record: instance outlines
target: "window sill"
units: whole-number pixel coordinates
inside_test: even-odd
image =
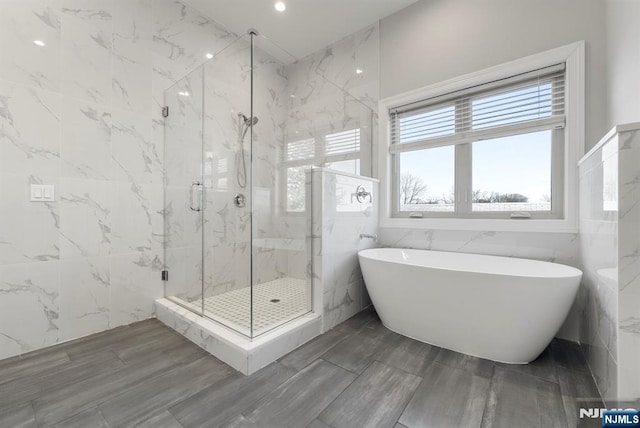
[[[521,219],[469,219],[453,218],[449,219],[441,218],[381,218],[380,227],[391,228],[428,229],[459,230],[490,231],[521,232],[552,233],[578,233],[578,228],[576,223],[570,220],[543,220]]]

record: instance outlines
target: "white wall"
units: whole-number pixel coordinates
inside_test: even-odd
[[[0,196],[0,359],[153,316],[153,299],[163,296],[162,270],[163,218],[163,120],[160,115],[164,90],[204,60],[206,51],[216,52],[236,37],[179,1],[169,0],[13,0],[0,2]],[[55,202],[29,202],[30,183],[56,184]],[[32,40],[41,39],[46,46],[36,46]]]
[[[607,97],[607,128],[620,124],[640,121],[640,2],[636,0],[606,0],[606,25]]]
[[[381,35],[381,98],[386,97],[476,71],[581,40],[585,40],[587,57],[586,74],[587,89],[586,94],[586,147],[588,151],[605,133],[605,49],[604,2],[600,0],[423,0],[381,21],[380,29]]]

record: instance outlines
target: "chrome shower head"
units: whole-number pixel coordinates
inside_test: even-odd
[[[241,113],[238,114],[240,123],[239,132],[239,139],[242,141],[246,135],[246,134],[250,128],[258,123],[258,118],[254,116],[252,117],[248,117]]]
[[[252,126],[257,124],[258,122],[258,118],[254,116],[250,118],[245,116],[246,115],[242,114],[242,117],[244,121],[245,126]]]

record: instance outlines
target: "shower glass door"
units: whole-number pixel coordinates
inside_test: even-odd
[[[251,130],[253,187],[252,250],[253,271],[252,276],[252,333],[255,338],[311,311],[310,239],[311,235],[310,206],[305,179],[305,171],[310,165],[294,168],[287,168],[287,126],[291,116],[297,117],[297,111],[292,109],[295,93],[308,95],[314,88],[308,88],[298,75],[291,76],[289,69],[296,59],[268,39],[255,34],[252,39],[253,49],[253,89],[252,93],[254,124]],[[291,199],[296,201],[296,207],[289,206]],[[292,172],[298,180],[291,180]]]
[[[179,81],[165,92],[165,181],[164,185],[165,211],[164,215],[165,237],[165,265],[169,273],[168,280],[165,284],[165,296],[201,315],[203,311],[203,229],[203,213],[204,181],[202,165],[203,139],[203,88],[204,76],[203,69],[197,69]]]

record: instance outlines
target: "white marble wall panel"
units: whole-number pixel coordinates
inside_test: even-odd
[[[617,294],[618,224],[616,211],[606,206],[604,192],[606,175],[604,165],[618,158],[617,141],[610,141],[607,145],[583,162],[580,167],[580,260],[583,273],[583,279],[580,291],[581,305],[580,340],[599,389],[603,396],[608,399],[615,397],[617,386]],[[617,170],[613,178],[617,180]]]
[[[99,257],[86,257],[69,260],[60,261],[60,329],[59,340],[64,341],[80,337],[108,329],[113,326],[110,322],[110,309],[109,311],[111,285],[110,258],[105,256]]]
[[[62,104],[62,133],[61,156],[62,160],[61,173],[63,177],[105,180],[109,178],[111,165],[110,159],[111,151],[111,112],[108,106],[100,105],[65,97]]]
[[[322,84],[321,79],[329,82],[368,105],[371,109],[376,110],[379,97],[379,27],[377,23],[356,32],[325,48],[302,59],[288,69],[299,69],[302,76],[310,77],[297,82],[302,86],[300,92],[295,92],[297,99],[307,99],[317,86]]]
[[[60,179],[60,185],[58,185],[60,210],[60,258],[64,260],[92,257],[105,257],[111,254],[112,233],[111,229],[112,211],[110,195],[110,185],[107,181],[70,179]]]
[[[163,205],[164,122],[158,108],[164,104],[164,90],[205,59],[204,53],[220,51],[234,36],[192,9],[175,0],[5,0],[0,15],[0,213],[0,350],[0,359],[151,316],[155,299],[163,294],[161,253],[164,238]],[[55,202],[39,203],[29,202],[29,184],[55,184]],[[169,223],[168,228],[180,229],[178,244],[196,233],[196,225]],[[185,208],[186,196],[174,189],[180,204],[169,205],[167,211]],[[181,277],[177,269],[171,277]],[[44,46],[33,44],[40,39]]]
[[[107,106],[111,106],[112,76],[112,47],[113,25],[112,17],[113,9],[113,3],[109,0],[82,1],[78,0],[62,0],[61,17],[60,71],[61,89],[63,94],[88,102]]]
[[[58,91],[60,87],[60,76],[61,20],[60,2],[48,0],[8,0],[3,2],[3,12],[0,16],[0,26],[2,33],[0,40],[0,51],[4,53],[0,57],[0,77],[5,80],[19,83],[29,87],[54,91]],[[44,47],[34,44],[34,40],[39,40],[45,43]]]
[[[312,172],[313,202],[312,234],[314,303],[316,312],[321,311],[323,318],[323,332],[354,315],[370,304],[357,257],[357,252],[363,249],[375,247],[377,243],[373,239],[360,238],[360,234],[376,234],[378,227],[378,210],[379,184],[377,180],[347,175],[327,169],[314,168]],[[361,203],[355,198],[351,198],[358,186],[363,186],[371,195],[371,199]]]
[[[7,173],[26,174],[55,175],[59,174],[60,142],[60,121],[61,117],[60,94],[53,92],[10,82],[6,80],[0,80],[0,126],[2,130],[0,137],[0,171]]]
[[[640,180],[638,170],[640,162],[640,133],[635,126],[626,126],[624,131],[617,128],[600,142],[596,149],[580,164],[581,218],[581,260],[585,274],[583,283],[584,299],[581,320],[581,342],[600,392],[606,400],[633,399],[640,396],[640,371],[637,366],[640,359],[640,291]]]
[[[59,340],[60,326],[59,263],[55,262],[41,262],[4,265],[0,266],[0,324],[2,328],[0,332],[0,359],[50,345],[54,344]]]
[[[618,265],[619,269],[618,310],[618,358],[619,370],[618,393],[620,398],[640,398],[640,211],[640,134],[640,130],[636,130],[627,132],[620,132],[619,137],[619,204],[618,221],[619,232]]]
[[[109,308],[112,325],[124,325],[152,317],[154,313],[154,300],[164,296],[162,288],[157,286],[157,281],[163,266],[162,253],[158,251],[144,251],[134,253],[120,254],[110,257],[111,283],[111,288]]]
[[[152,101],[149,96],[151,92],[152,84],[149,74],[152,67],[152,4],[158,5],[163,2],[154,2],[150,0],[113,0],[113,48],[112,65],[113,69],[112,82],[112,101],[114,109],[140,112],[148,115],[152,107]]]
[[[442,251],[462,252],[527,258],[578,266],[577,250],[578,246],[578,235],[571,233],[557,233],[550,234],[507,232],[483,231],[435,230],[424,230],[393,228],[380,228],[380,241],[383,246],[406,248],[412,248]]]
[[[120,110],[113,111],[111,131],[111,179],[117,181],[134,182],[141,185],[146,184],[162,187],[162,173],[163,169],[162,160],[163,146],[162,141],[153,140],[152,124],[148,115]]]

